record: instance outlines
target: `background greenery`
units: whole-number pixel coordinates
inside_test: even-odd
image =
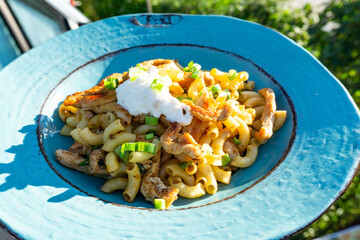
[[[300,9],[289,8],[287,0],[199,0],[195,1],[183,0],[152,0],[153,12],[164,13],[212,14],[227,15],[263,24],[279,31],[291,38],[311,52],[344,84],[360,107],[360,1],[356,0],[330,1],[324,10],[320,12],[308,4]],[[309,239],[335,232],[355,224],[360,224],[360,175],[359,173],[344,195],[319,219],[306,229],[291,238],[293,239]],[[83,0],[79,9],[93,21],[113,16],[132,13],[141,13],[146,12],[146,0]]]

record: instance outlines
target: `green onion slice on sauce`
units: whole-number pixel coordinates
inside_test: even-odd
[[[145,116],[145,124],[154,126],[158,124],[158,119],[155,117],[149,116]]]

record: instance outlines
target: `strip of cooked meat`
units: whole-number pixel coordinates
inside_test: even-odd
[[[174,123],[170,123],[170,125],[166,131],[163,134],[160,139],[163,147],[166,152],[176,155],[180,154],[184,154],[194,159],[202,155],[202,150],[201,152],[200,146],[189,133],[179,134],[180,131],[182,127],[179,123],[175,122]]]
[[[130,124],[132,119],[132,115],[124,108],[115,102],[111,102],[109,103],[103,104],[92,108],[93,111],[97,113],[103,113],[112,112],[116,114],[118,118],[119,118],[125,122],[126,124]]]
[[[267,140],[272,136],[273,132],[273,124],[274,124],[276,108],[275,95],[272,89],[268,88],[264,88],[264,89],[259,90],[259,92],[265,99],[265,105],[264,110],[262,114],[261,119],[262,126],[259,132],[255,133],[255,137],[258,142],[262,144],[266,143]]]
[[[166,186],[159,177],[159,170],[161,154],[161,151],[157,152],[152,159],[152,164],[149,170],[142,176],[142,180],[140,190],[143,195],[147,201],[152,201],[156,198],[165,200],[166,209],[177,199],[177,195],[179,190],[175,188]]]
[[[80,155],[85,156],[91,152],[91,147],[89,146],[83,145],[77,142],[75,142],[69,149],[70,152],[77,153]]]
[[[184,154],[178,154],[173,156],[181,162],[188,162],[193,160],[192,158]]]
[[[59,149],[54,152],[59,162],[66,167],[82,172],[83,172],[89,175],[93,175],[98,177],[102,177],[107,179],[109,177],[109,173],[106,171],[106,167],[103,167],[100,160],[102,159],[103,162],[103,155],[102,153],[100,154],[96,152],[92,155],[91,153],[89,163],[88,165],[82,165],[86,160],[87,159],[82,157],[77,153],[72,152],[65,150]]]
[[[105,162],[106,153],[104,150],[100,149],[95,149],[93,150],[92,150],[89,156],[90,160],[89,167],[90,165],[90,174],[95,175],[105,175],[109,174],[106,167]]]
[[[110,77],[113,77],[118,79],[121,84],[123,81],[123,75],[118,73],[114,73],[108,77],[104,78],[99,84],[85,91],[80,92],[76,92],[75,94],[70,95],[64,100],[63,104],[66,106],[72,106],[80,108],[82,107],[86,107],[88,108],[115,101],[116,101],[116,94],[115,90],[111,90],[104,87],[104,80]]]
[[[138,115],[133,117],[133,122],[141,123],[145,123],[145,116],[147,115],[143,114]]]
[[[231,108],[231,107],[226,104],[225,103],[222,109],[216,111],[210,110],[208,110],[196,105],[191,101],[187,100],[180,101],[188,106],[189,106],[191,114],[196,117],[203,121],[208,122],[212,122],[223,121],[227,119],[231,114],[232,109]]]
[[[189,89],[190,86],[192,82],[193,82],[197,79],[191,77],[192,73],[193,72],[184,72],[183,77],[177,81],[180,86],[184,89]],[[214,79],[209,72],[201,71],[200,71],[198,77],[203,79],[204,81],[206,86],[210,86],[215,84],[215,80]]]
[[[231,159],[233,159],[238,156],[240,157],[240,155],[239,151],[237,147],[233,141],[229,139],[228,139],[224,142],[223,151],[228,154]]]
[[[170,123],[167,119],[165,115],[162,114],[159,118],[159,121],[161,124],[162,125],[165,127],[167,127],[171,124]]]
[[[184,132],[188,132],[194,139],[198,143],[200,139],[203,135],[205,131],[209,124],[208,122],[201,121],[201,120],[195,117],[194,117],[190,124],[184,127],[183,127],[182,131]]]

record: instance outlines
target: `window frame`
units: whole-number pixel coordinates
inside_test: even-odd
[[[29,50],[33,47],[23,29],[7,0],[0,0],[0,13],[5,23],[19,48],[22,54]],[[57,8],[51,5],[48,1],[44,0],[36,0],[43,4],[53,12],[57,15],[57,17],[63,21],[66,31],[72,30],[77,28],[82,25],[83,25],[89,22],[74,22],[74,20],[64,16]]]
[[[29,41],[24,33],[17,20],[14,16],[6,1],[4,0],[0,0],[0,13],[5,23],[14,39],[18,46],[21,52],[23,53],[31,49],[31,45],[30,45]]]

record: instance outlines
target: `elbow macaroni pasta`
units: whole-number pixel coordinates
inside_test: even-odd
[[[200,70],[195,74],[194,69],[190,72],[173,61],[168,68],[159,67],[159,74],[169,76],[173,82],[169,86],[169,93],[180,100],[184,99],[203,110],[199,115],[192,114],[197,121],[187,126],[182,126],[177,135],[183,138],[171,138],[170,143],[165,142],[161,139],[166,135],[172,124],[163,114],[157,123],[152,124],[145,121],[142,115],[129,117],[125,109],[117,108],[116,101],[106,94],[114,94],[114,90],[108,90],[104,87],[105,81],[84,93],[79,98],[94,94],[98,97],[105,93],[106,99],[100,104],[94,104],[89,107],[68,104],[64,101],[59,107],[58,112],[60,118],[65,124],[59,134],[72,137],[76,143],[68,151],[88,159],[80,165],[84,169],[88,167],[87,173],[97,176],[105,177],[107,180],[100,189],[107,194],[122,189],[124,200],[132,203],[140,190],[146,199],[153,201],[154,196],[150,197],[156,191],[156,196],[171,202],[177,198],[177,194],[182,197],[189,198],[198,198],[206,194],[215,194],[219,188],[219,184],[229,184],[233,175],[237,169],[250,167],[256,160],[260,146],[267,141],[259,141],[260,130],[268,123],[268,128],[274,132],[280,129],[286,121],[287,112],[283,110],[277,110],[267,99],[262,92],[254,91],[255,83],[249,80],[249,74],[243,71],[239,72],[232,70],[227,72],[214,68],[207,72]],[[145,142],[153,145],[154,153],[142,151],[129,150],[127,161],[115,149],[122,149],[125,143]],[[191,145],[202,153],[197,157],[190,157],[185,150],[181,153],[165,148],[164,144],[179,144],[179,151]],[[168,193],[174,188],[175,198],[170,201],[170,195],[162,196],[159,191],[163,189]],[[158,60],[152,60],[139,65],[145,68]],[[156,187],[149,191],[144,185],[149,182]],[[262,120],[265,114],[270,114],[274,117],[266,121]],[[201,119],[201,114],[207,114],[212,117]],[[97,163],[94,159],[99,156],[101,160]],[[226,108],[227,114],[221,115]],[[125,76],[122,81],[128,81]],[[129,75],[126,71],[123,76]]]
[[[126,172],[128,176],[128,183],[124,192],[123,193],[124,199],[128,202],[132,202],[135,198],[140,188],[141,180],[141,176],[140,171],[138,165],[134,163],[131,163],[127,166],[126,171]]]

